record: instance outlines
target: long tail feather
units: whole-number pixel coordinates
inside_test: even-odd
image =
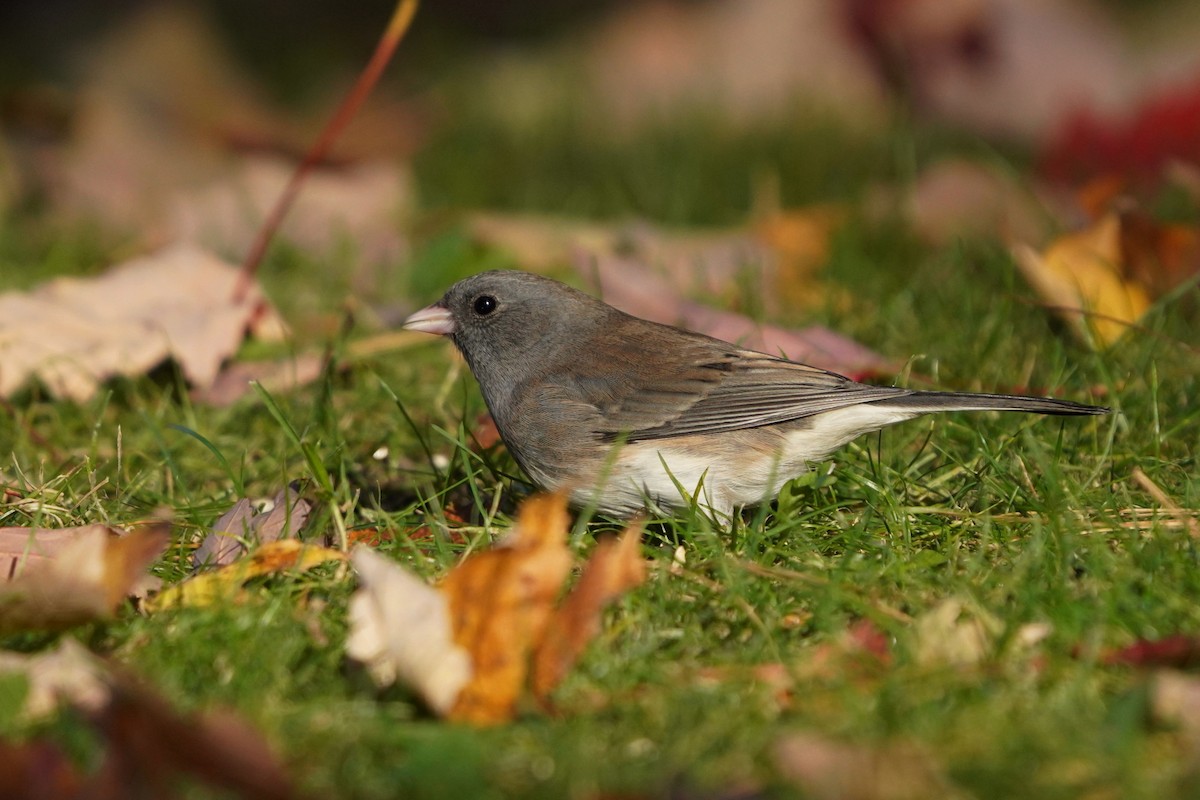
[[[908,409],[921,412],[994,410],[1061,415],[1096,415],[1109,413],[1109,408],[1056,399],[1010,395],[945,392],[915,392],[910,394],[879,401],[875,404]]]

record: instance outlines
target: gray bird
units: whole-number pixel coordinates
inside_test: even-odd
[[[493,271],[475,275],[453,285],[438,302],[409,316],[404,328],[449,336],[468,362],[505,445],[532,480],[548,490],[568,490],[575,505],[595,504],[602,511],[624,517],[653,504],[672,508],[693,500],[726,518],[738,507],[774,499],[784,483],[858,436],[931,412],[995,410],[1064,415],[1097,415],[1110,409],[1057,399],[991,394],[919,391],[859,383],[841,375],[692,332],[634,317],[557,281],[519,271]]]

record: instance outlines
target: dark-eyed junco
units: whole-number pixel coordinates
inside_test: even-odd
[[[475,275],[452,286],[439,302],[409,316],[404,328],[450,336],[474,373],[501,437],[522,468],[536,483],[551,490],[568,489],[575,504],[594,503],[603,511],[624,516],[654,503],[669,507],[693,500],[723,516],[737,507],[773,499],[784,483],[859,435],[927,413],[962,410],[1005,410],[1064,415],[1103,414],[1109,409],[1055,399],[1002,395],[919,391],[858,383],[844,376],[684,330],[630,316],[582,292],[547,278],[516,271],[494,271]]]

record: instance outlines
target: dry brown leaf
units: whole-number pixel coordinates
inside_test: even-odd
[[[290,119],[269,106],[221,41],[220,33],[198,6],[172,3],[147,6],[88,49],[87,80],[74,102],[70,141],[33,161],[33,171],[60,214],[82,217],[139,234],[147,247],[182,241],[198,242],[228,255],[243,253],[267,203],[273,201],[299,155],[307,150],[314,130],[302,121]],[[364,161],[351,167],[322,165],[311,178],[283,233],[311,250],[354,240],[365,262],[395,256],[404,243],[396,221],[411,204],[411,183],[400,159],[413,148],[411,113],[377,95],[364,117],[351,126],[333,156],[343,163],[348,157]],[[390,138],[379,135],[385,126],[390,127]]]
[[[793,733],[775,743],[774,760],[779,772],[813,800],[924,800],[928,798],[960,798],[968,796],[952,785],[932,756],[916,745],[901,743],[872,746],[843,743],[815,733]]]
[[[471,655],[454,642],[448,602],[445,595],[366,546],[357,546],[351,557],[362,586],[350,600],[349,615],[350,632],[346,645],[347,655],[364,665],[377,685],[389,685],[399,680],[418,694],[431,710],[440,716],[448,714],[472,674]]]
[[[1121,222],[1117,215],[1111,214],[1096,222],[1091,228],[1061,237],[1040,254],[1028,246],[1019,245],[1014,252],[1018,267],[1037,293],[1078,332],[1085,341],[1107,346],[1117,341],[1142,315],[1150,306],[1150,297],[1144,287],[1126,277],[1122,259]]]
[[[57,742],[50,741],[47,737],[26,740],[17,744],[0,739],[0,796],[12,800],[74,800],[85,796],[90,800],[118,800],[117,791],[106,791],[107,787],[88,785],[86,795],[83,786],[84,782],[75,759],[68,755]]]
[[[0,581],[8,580],[16,577],[25,566],[53,559],[80,536],[94,529],[99,529],[109,533],[119,533],[114,529],[102,524],[89,525],[54,529],[26,527],[0,527]]]
[[[311,253],[327,253],[343,242],[354,242],[357,262],[378,263],[397,260],[403,253],[402,223],[412,214],[413,195],[410,176],[401,164],[389,161],[370,161],[343,167],[317,167],[308,176],[278,235]],[[249,249],[261,225],[289,181],[295,166],[289,160],[259,156],[244,159],[232,174],[195,189],[177,192],[171,199],[169,227],[175,237],[199,243],[226,253],[242,253]]]
[[[51,716],[63,703],[92,712],[102,706],[109,698],[108,684],[105,679],[106,671],[93,655],[74,639],[67,637],[62,639],[54,649],[34,654],[15,653],[0,651],[0,674],[21,674],[26,678],[28,689],[20,714],[27,720],[36,720]]]
[[[285,800],[296,796],[288,772],[263,735],[231,711],[218,710],[196,715],[182,715],[161,696],[126,673],[115,672],[110,680],[111,700],[92,717],[105,746],[105,760],[99,776],[142,797],[174,797],[177,775],[187,775],[209,786],[219,787],[245,800]]]
[[[306,521],[311,510],[311,504],[300,496],[289,486],[280,491],[272,500],[268,510],[256,512],[248,499],[242,498],[213,524],[212,529],[192,556],[193,571],[210,566],[223,566],[232,563],[247,551],[243,542],[262,544],[284,538],[295,538]]]
[[[253,578],[288,572],[300,572],[331,561],[346,561],[346,555],[340,551],[314,545],[305,544],[296,539],[283,539],[262,545],[248,555],[218,569],[198,574],[167,588],[142,604],[147,611],[157,611],[168,608],[184,606],[193,607],[243,601],[247,595],[244,584]]]
[[[108,526],[90,526],[48,560],[32,563],[10,582],[0,585],[0,633],[27,630],[56,630],[109,617],[129,594],[147,568],[166,547],[169,541],[169,523],[159,523],[122,535]]]
[[[520,508],[515,528],[506,540],[493,549],[469,557],[449,573],[439,588],[447,597],[455,642],[469,652],[474,669],[471,680],[464,686],[447,717],[475,724],[494,724],[511,719],[528,677],[530,651],[543,635],[572,562],[566,539],[569,522],[564,495],[546,495],[529,498]]]
[[[511,720],[532,673],[534,694],[543,702],[596,630],[600,607],[639,582],[645,566],[639,562],[638,528],[631,527],[620,541],[600,546],[576,589],[555,612],[555,605],[573,561],[565,540],[569,522],[564,495],[535,496],[522,504],[512,533],[495,548],[466,557],[435,590],[363,546],[356,548],[353,560],[364,584],[351,600],[350,657],[364,664],[380,685],[400,678],[440,716],[477,725],[496,724]]]
[[[220,711],[186,717],[173,709],[165,700],[119,668],[104,663],[68,639],[55,651],[35,656],[0,655],[0,672],[19,659],[14,667],[28,674],[31,690],[25,713],[49,714],[64,703],[81,712],[95,730],[99,768],[85,772],[51,745],[39,746],[36,740],[20,749],[0,741],[0,797],[11,798],[120,800],[129,797],[177,797],[181,774],[209,786],[222,788],[230,797],[283,800],[295,796],[287,773],[261,734],[230,712]]]
[[[255,514],[252,502],[247,498],[239,498],[233,506],[214,522],[210,531],[192,555],[192,571],[195,572],[207,566],[222,566],[230,564],[242,555],[246,549],[242,542],[250,540],[252,533],[250,523]]]
[[[194,247],[178,246],[121,264],[94,278],[58,278],[27,292],[0,293],[0,397],[11,395],[31,378],[37,378],[54,394],[76,400],[88,399],[103,380],[120,375],[138,375],[171,357],[178,362],[186,378],[198,387],[211,385],[223,361],[235,352],[248,331],[262,337],[278,337],[283,327],[256,284],[239,303],[231,301],[238,268]]]
[[[322,356],[311,353],[289,356],[278,360],[233,362],[226,364],[210,386],[195,389],[189,394],[194,402],[217,407],[230,406],[252,392],[252,383],[257,383],[273,395],[290,392],[309,384],[321,376],[325,360]]]
[[[640,548],[642,525],[640,520],[626,528],[618,538],[601,540],[585,566],[578,582],[564,601],[555,611],[533,654],[531,686],[534,697],[543,704],[547,703],[551,692],[559,685],[590,641],[600,632],[600,613],[605,605],[644,582],[647,567]]]

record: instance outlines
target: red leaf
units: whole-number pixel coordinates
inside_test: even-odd
[[[1109,651],[1102,655],[1101,662],[1107,665],[1123,665],[1135,667],[1168,667],[1182,669],[1200,667],[1200,637],[1178,634],[1155,640],[1139,640],[1128,646]]]

